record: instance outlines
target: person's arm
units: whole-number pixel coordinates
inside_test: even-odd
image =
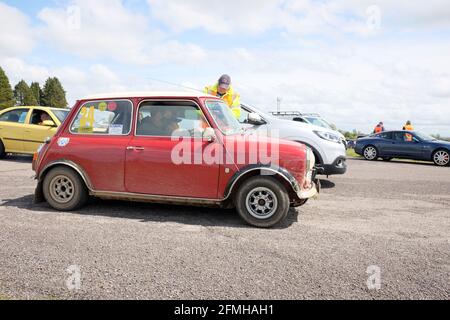
[[[240,119],[241,113],[240,95],[238,93],[234,93],[232,98],[233,98],[231,107],[233,114],[234,115],[236,119]]]

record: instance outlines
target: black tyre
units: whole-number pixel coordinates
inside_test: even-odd
[[[275,225],[287,217],[290,205],[290,202],[288,194],[284,186],[273,177],[261,176],[257,176],[249,179],[244,182],[239,189],[235,198],[235,205],[240,216],[249,224],[256,227],[267,228]]]
[[[444,149],[439,149],[441,150],[436,150],[433,154],[433,161],[435,165],[440,166],[442,167],[447,166],[450,164],[450,153],[449,151]]]
[[[46,200],[50,206],[57,210],[64,211],[69,211],[78,209],[85,205],[88,199],[88,192],[83,180],[80,177],[74,170],[66,167],[57,167],[50,170],[45,177],[43,183],[43,193]]]
[[[378,156],[378,151],[375,146],[369,145],[363,149],[363,155],[366,160],[372,161],[377,160]]]
[[[4,146],[1,140],[0,141],[0,159],[1,159],[5,158],[6,154]]]
[[[303,199],[301,200],[300,200],[294,203],[293,206],[294,207],[299,207],[305,205],[307,203],[308,199]]]

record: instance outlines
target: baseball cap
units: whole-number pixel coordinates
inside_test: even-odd
[[[228,89],[230,85],[231,81],[231,79],[229,75],[224,74],[224,75],[221,76],[218,81],[219,86],[224,89]]]

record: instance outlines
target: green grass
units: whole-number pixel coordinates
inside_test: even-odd
[[[400,162],[408,162],[415,163],[430,164],[431,162],[417,160],[407,159],[394,158],[392,161],[395,162],[399,161]],[[346,152],[347,157],[352,158],[362,158],[361,156],[355,153],[354,149],[347,149]]]
[[[354,149],[347,149],[346,152],[347,157],[354,157],[358,158],[361,157],[361,156],[355,153]]]

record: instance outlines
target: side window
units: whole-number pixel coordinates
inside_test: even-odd
[[[34,109],[31,116],[30,120],[30,124],[38,125],[42,125],[42,122],[48,120],[52,120],[51,116],[45,111],[37,109]]]
[[[395,132],[394,135],[394,140],[395,140],[399,142],[413,142],[412,135],[404,132]]]
[[[28,113],[29,110],[27,109],[17,109],[7,112],[0,116],[0,121],[18,123],[25,123],[26,117]]]
[[[386,132],[382,133],[378,135],[380,138],[387,139],[392,139],[392,133],[390,132]]]
[[[202,113],[198,107],[193,105],[182,105],[178,103],[166,103],[160,104],[153,102],[145,102],[139,107],[136,134],[140,136],[164,136],[168,137],[172,136],[189,137],[201,137],[205,128],[209,126]]]
[[[393,135],[393,139],[400,142],[404,141],[404,133],[402,132],[394,132]]]
[[[97,101],[85,103],[79,110],[77,115],[71,125],[70,130],[72,133],[87,134],[120,135],[127,135],[130,133],[133,104],[129,101],[121,100],[108,100],[106,101]]]
[[[307,121],[304,121],[306,120],[300,117],[295,117],[291,120],[299,122],[307,123]]]

